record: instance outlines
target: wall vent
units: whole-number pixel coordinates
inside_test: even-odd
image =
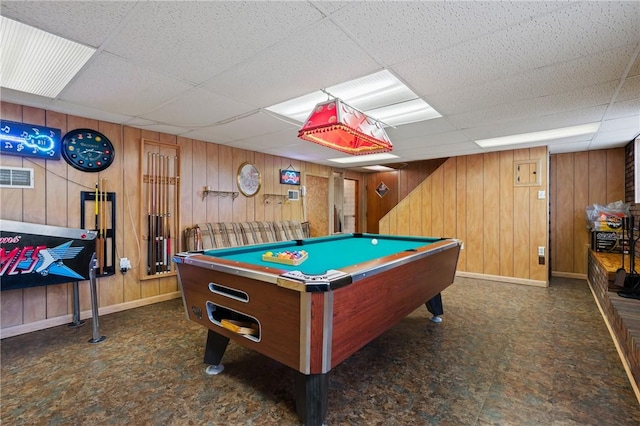
[[[0,167],[0,187],[5,188],[28,189],[34,189],[34,169],[30,168],[4,167]]]

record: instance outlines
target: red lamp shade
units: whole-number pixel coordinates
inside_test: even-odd
[[[314,109],[298,133],[298,137],[339,151],[354,155],[371,154],[391,151],[393,147],[384,129],[380,123],[346,104],[339,99],[335,98],[326,102],[318,104]]]

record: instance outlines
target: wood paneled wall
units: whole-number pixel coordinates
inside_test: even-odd
[[[415,235],[459,238],[464,244],[458,264],[458,271],[472,275],[477,274],[501,280],[544,286],[548,285],[548,249],[545,250],[544,264],[539,264],[538,247],[548,247],[548,198],[538,199],[538,191],[544,190],[547,195],[548,154],[546,147],[541,147],[450,158],[421,183],[393,209],[379,221],[379,232],[400,235]],[[514,164],[518,160],[536,160],[540,162],[541,182],[539,186],[516,186]]]
[[[102,314],[149,304],[179,296],[176,277],[169,277],[140,281],[138,268],[145,267],[139,262],[142,245],[140,225],[140,213],[141,175],[139,162],[142,138],[181,146],[180,207],[181,230],[198,223],[216,221],[291,220],[303,220],[303,203],[264,198],[265,193],[283,195],[295,187],[279,184],[279,170],[291,166],[302,172],[303,185],[306,173],[331,178],[333,171],[330,167],[145,130],[3,102],[0,105],[0,117],[6,120],[60,128],[63,135],[70,130],[80,128],[96,129],[106,135],[113,143],[116,151],[115,161],[108,169],[98,174],[81,172],[67,165],[65,161],[49,161],[5,155],[0,158],[0,166],[33,168],[35,172],[35,189],[0,189],[0,218],[4,219],[75,228],[80,227],[80,192],[94,190],[96,180],[106,178],[108,192],[116,192],[117,204],[116,240],[117,258],[128,257],[134,268],[125,274],[118,273],[98,280],[100,314]],[[2,338],[69,322],[73,311],[71,283],[2,292],[0,317]],[[236,198],[211,195],[203,198],[202,189],[207,186],[217,191],[237,191],[236,175],[239,165],[246,161],[254,162],[262,173],[261,189],[256,196],[248,198],[241,195]],[[90,296],[87,282],[80,282],[80,303],[83,319],[90,316]],[[350,177],[363,180],[363,174],[350,172]]]
[[[594,204],[604,205],[621,200],[625,200],[625,148],[612,149],[552,155],[550,159],[550,197],[552,254],[551,258],[552,274],[560,276],[587,277],[587,255],[590,244],[590,237],[585,214],[585,207]]]
[[[366,223],[366,228],[367,232],[378,233],[379,220],[384,216],[423,181],[443,164],[447,160],[446,159],[433,159],[415,162],[407,164],[403,167],[392,172],[381,172],[369,174],[367,177],[366,204],[367,208]],[[377,194],[375,190],[380,183],[384,183],[388,187],[388,191],[382,198]]]

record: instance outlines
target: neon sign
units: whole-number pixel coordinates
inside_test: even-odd
[[[26,124],[2,120],[0,120],[0,153],[5,154],[39,158],[51,160],[60,160],[60,150],[61,130],[49,127]]]
[[[280,184],[296,185],[300,185],[300,172],[298,171],[287,169],[281,169],[280,172]]]

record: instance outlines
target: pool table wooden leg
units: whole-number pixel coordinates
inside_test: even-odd
[[[328,404],[329,373],[306,375],[298,371],[294,371],[294,383],[296,406],[297,413],[305,426],[321,426],[326,416]]]
[[[229,342],[229,338],[221,335],[209,329],[205,348],[204,363],[213,367],[207,367],[207,374],[218,374],[224,368],[220,362],[225,352]]]

